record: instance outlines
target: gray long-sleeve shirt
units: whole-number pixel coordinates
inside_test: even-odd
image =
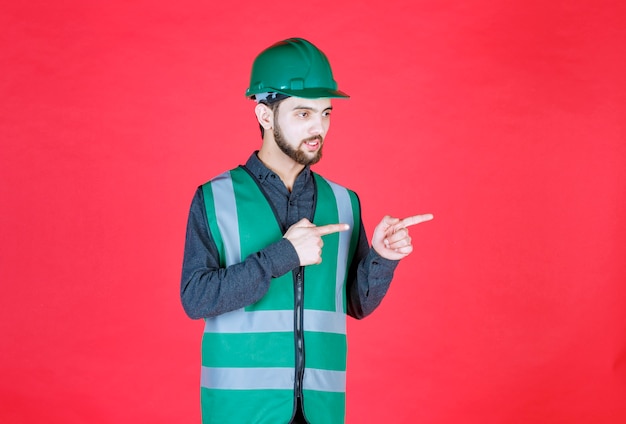
[[[260,300],[268,290],[271,278],[280,276],[300,266],[297,253],[291,242],[284,238],[250,255],[241,262],[224,268],[220,266],[218,251],[208,227],[202,189],[198,188],[192,201],[187,226],[180,295],[185,312],[193,319],[212,317],[247,306]],[[357,249],[349,268],[347,281],[348,315],[359,319],[368,315],[380,304],[389,287],[397,262],[383,258],[370,248],[363,225],[361,224]],[[312,219],[315,200],[315,187],[311,170],[307,166],[297,177],[291,193],[279,177],[262,163],[254,152],[245,166],[258,181],[272,205],[283,231],[303,218]]]

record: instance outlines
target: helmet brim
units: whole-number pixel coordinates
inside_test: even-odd
[[[272,88],[268,88],[263,92],[275,92],[286,95],[292,97],[297,97],[310,99],[323,98],[349,98],[349,95],[339,90],[334,90],[326,88],[307,88],[299,90],[279,89]],[[259,93],[249,91],[245,94],[249,97]]]

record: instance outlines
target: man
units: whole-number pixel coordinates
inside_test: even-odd
[[[412,252],[408,226],[431,219],[433,215],[419,215],[402,220],[387,216],[376,226],[370,247],[361,221],[360,206],[355,193],[312,172],[309,166],[320,160],[332,110],[331,98],[349,97],[337,89],[328,60],[323,52],[306,40],[294,38],[277,43],[260,53],[254,62],[247,96],[256,101],[255,111],[262,135],[262,147],[241,166],[225,173],[198,188],[191,206],[187,230],[181,286],[181,299],[186,312],[192,319],[205,318],[205,328],[202,345],[201,396],[203,423],[300,423],[323,424],[343,423],[345,414],[346,314],[358,319],[365,317],[379,305],[388,288],[398,261]]]

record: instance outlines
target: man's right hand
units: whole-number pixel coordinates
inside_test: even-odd
[[[332,224],[321,226],[314,226],[308,219],[304,218],[291,226],[287,231],[283,237],[290,241],[294,247],[298,255],[301,266],[317,264],[322,262],[321,254],[323,245],[322,236],[338,232],[349,230],[349,225],[345,224]]]

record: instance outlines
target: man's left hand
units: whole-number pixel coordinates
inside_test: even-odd
[[[372,246],[379,255],[387,259],[394,260],[398,260],[402,259],[411,253],[413,249],[408,227],[434,219],[432,214],[424,214],[422,215],[417,215],[401,219],[389,216],[385,216],[380,223],[376,226],[372,239]]]

